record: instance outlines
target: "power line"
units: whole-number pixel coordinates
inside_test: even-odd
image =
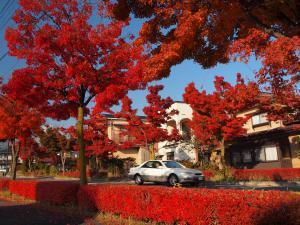
[[[9,0],[9,2],[8,0],[9,4],[5,6],[8,6],[4,8],[6,9],[2,10],[2,14],[1,12],[0,17],[3,17],[4,19],[6,12],[9,12],[9,11],[14,4],[15,2],[15,0]],[[11,13],[7,14],[9,15]]]
[[[16,0],[8,0],[1,10],[0,15],[4,16],[3,17],[4,20],[5,18],[5,14],[7,17],[3,24],[1,25],[0,30],[1,30],[6,27],[8,23],[9,23],[11,19],[13,14],[14,14],[15,8],[13,7],[15,4]],[[0,62],[5,59],[5,58],[8,54],[8,51],[7,51],[1,56],[0,57]],[[9,11],[12,7],[12,11],[9,12]],[[8,14],[5,13],[8,12]]]
[[[10,21],[11,20],[15,10],[15,1],[17,0],[12,0],[11,2],[10,0],[10,4],[7,8],[6,12],[8,12],[6,15],[4,12],[3,16],[3,20],[5,22],[1,25],[0,30],[1,30],[7,26],[7,25]],[[5,19],[6,16],[6,21]]]
[[[0,63],[8,54],[8,50],[7,52],[3,54],[0,58]]]
[[[7,1],[3,7],[0,12],[0,17],[1,15],[7,7],[9,2],[11,1],[9,0],[7,0]]]

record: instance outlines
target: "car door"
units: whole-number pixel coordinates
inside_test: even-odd
[[[141,174],[145,181],[157,182],[162,181],[162,176],[164,172],[162,171],[165,169],[161,168],[164,166],[158,161],[150,161],[148,162],[142,166]]]

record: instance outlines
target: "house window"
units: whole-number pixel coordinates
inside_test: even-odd
[[[252,125],[255,126],[265,125],[269,123],[267,119],[267,114],[265,113],[261,114],[259,114],[252,116]]]
[[[192,134],[191,136],[191,130],[189,126],[188,125],[188,121],[183,121],[181,124],[182,135],[184,140],[191,140],[191,139]]]
[[[263,148],[259,148],[261,149],[255,149],[255,159],[257,162],[261,162],[259,161],[264,162],[266,160],[265,156],[265,152]]]
[[[174,152],[168,152],[167,155],[167,160],[174,160]]]
[[[265,147],[266,161],[274,161],[278,160],[277,150],[276,146],[267,146],[269,147]]]
[[[250,151],[249,150],[245,150],[243,151],[242,152],[243,161],[244,163],[248,163],[252,162],[252,156]]]
[[[278,159],[278,155],[277,148],[274,144],[273,146],[264,146],[259,149],[255,149],[255,157],[256,161],[264,162],[271,161],[277,161]]]
[[[241,163],[241,156],[240,152],[232,152],[232,161],[234,165]]]

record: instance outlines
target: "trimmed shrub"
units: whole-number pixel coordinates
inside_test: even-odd
[[[3,190],[7,190],[9,187],[9,181],[11,180],[4,178],[2,179],[0,179],[0,191]]]
[[[277,224],[294,225],[299,224],[300,218],[300,197],[291,193],[276,191],[255,191],[198,189],[177,189],[162,187],[148,187],[116,185],[98,185],[96,186],[86,186],[80,187],[78,194],[78,202],[81,207],[87,209],[96,209],[102,212],[107,212],[120,215],[123,217],[130,217],[141,220],[151,220],[159,222],[196,225],[216,224],[225,225],[246,225]]]
[[[22,196],[25,198],[41,202],[45,202],[59,205],[63,205],[76,202],[76,194],[79,188],[79,184],[74,182],[54,181],[48,181],[26,180],[15,180],[9,182],[9,191],[14,194]]]
[[[234,180],[239,181],[260,181],[264,180],[277,181],[291,181],[300,180],[300,168],[277,168],[273,169],[241,169],[233,170],[232,173]]]
[[[203,171],[204,177],[205,175],[205,180],[207,181],[211,179],[211,178],[215,176],[215,172],[213,171],[212,171],[206,170],[208,171]]]

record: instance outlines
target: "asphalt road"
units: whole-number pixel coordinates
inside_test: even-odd
[[[199,188],[220,189],[230,189],[251,190],[272,190],[289,191],[293,191],[300,192],[300,185],[296,183],[295,184],[291,183],[281,182],[269,182],[271,183],[266,182],[255,184],[241,184],[235,183],[237,184],[231,183],[222,183],[204,182],[197,187],[190,185],[184,185],[181,187],[188,188]],[[125,179],[126,180],[112,181],[107,181],[95,180],[89,183],[90,184],[94,185],[99,184],[125,184],[134,185],[136,184],[132,181]],[[159,184],[150,182],[146,182],[142,185],[149,186],[168,186],[165,184]]]
[[[298,182],[269,182],[262,181],[260,182],[245,182],[245,184],[233,183],[227,183],[209,182],[205,182],[198,186],[200,187],[196,187],[185,185],[182,187],[191,188],[199,188],[222,189],[230,189],[253,190],[272,190],[289,191],[293,191],[300,192],[300,183]],[[122,178],[120,179],[113,180],[101,179],[94,179],[89,182],[89,184],[95,185],[96,184],[120,184],[135,185],[134,181],[130,180],[127,178]],[[80,180],[75,178],[71,179],[55,179],[52,177],[28,178],[22,177],[17,178],[20,179],[35,179],[51,181],[58,180],[70,180],[74,181],[75,180]],[[165,184],[157,184],[149,182],[145,182],[144,185],[149,186],[168,186]]]

